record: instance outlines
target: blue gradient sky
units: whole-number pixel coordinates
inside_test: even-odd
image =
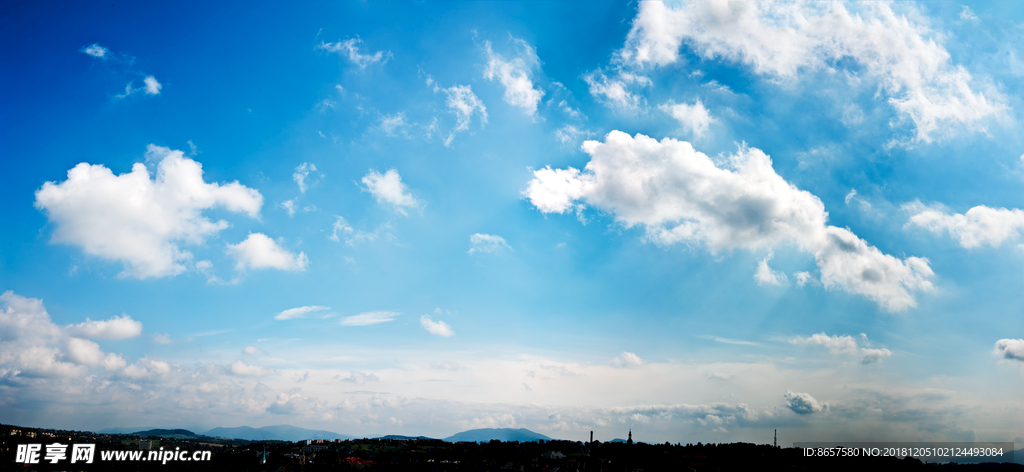
[[[521,427],[565,439],[622,437],[630,427],[638,440],[684,442],[769,441],[776,427],[782,440],[1024,440],[1024,137],[1021,132],[1024,12],[1012,2],[733,4],[712,1],[683,3],[464,2],[255,4],[226,2],[6,4],[0,29],[0,221],[0,422],[52,428],[265,426],[284,423],[357,435],[404,434],[440,437],[476,427]]]

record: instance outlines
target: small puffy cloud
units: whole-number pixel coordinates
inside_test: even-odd
[[[914,123],[917,141],[931,142],[937,134],[948,134],[944,130],[957,126],[984,130],[984,119],[1000,116],[1007,107],[1004,99],[994,92],[987,97],[971,88],[972,76],[962,67],[951,64],[949,55],[927,23],[922,24],[916,15],[903,16],[894,12],[891,4],[876,2],[858,4],[854,13],[842,2],[727,2],[700,0],[669,5],[655,1],[641,3],[624,46],[617,53],[615,62],[621,66],[639,69],[676,63],[683,44],[705,59],[722,59],[743,63],[756,73],[778,80],[795,80],[807,71],[836,69],[841,59],[856,65],[847,71],[853,81],[867,76],[879,82],[879,97],[886,97],[901,117]]]
[[[265,355],[266,353],[265,351],[257,347],[253,346],[246,346],[243,350],[243,354],[250,355]]]
[[[370,373],[365,373],[356,371],[352,371],[349,377],[343,378],[337,375],[337,378],[344,382],[348,382],[358,384],[363,384],[371,382],[379,382],[380,378],[374,374]]]
[[[365,312],[360,314],[347,317],[341,319],[340,324],[344,326],[365,326],[383,323],[391,321],[401,313],[386,311],[374,311],[372,312]]]
[[[710,124],[716,121],[710,114],[708,110],[698,98],[693,104],[681,103],[677,104],[669,102],[658,107],[660,109],[669,114],[681,124],[685,130],[689,132],[693,137],[699,139],[708,131]]]
[[[352,38],[347,40],[330,43],[321,42],[317,47],[328,52],[336,53],[347,58],[361,69],[365,69],[369,65],[376,64],[385,65],[393,56],[390,51],[380,51],[370,54],[365,54],[361,53],[357,45],[363,42],[360,38]]]
[[[71,361],[81,365],[97,366],[103,361],[105,355],[97,343],[87,340],[73,337],[68,340],[68,344],[66,354]]]
[[[295,215],[296,209],[296,203],[297,199],[293,199],[291,200],[287,200],[281,203],[281,207],[285,209],[290,217]]]
[[[244,241],[234,245],[227,245],[226,253],[237,260],[236,269],[238,270],[271,268],[288,271],[305,271],[308,265],[308,257],[302,252],[296,255],[280,247],[269,237],[261,233],[251,233]]]
[[[712,254],[731,249],[765,250],[788,242],[813,255],[820,271],[820,279],[825,288],[838,288],[870,298],[888,311],[897,312],[916,306],[915,292],[934,290],[930,279],[934,276],[927,259],[911,257],[901,260],[883,253],[846,229],[828,225],[823,203],[817,197],[790,184],[774,171],[770,157],[758,149],[743,147],[721,167],[704,154],[694,150],[690,143],[665,138],[660,142],[640,134],[632,137],[620,131],[611,131],[603,142],[586,141],[581,149],[592,156],[584,170],[547,168],[536,171],[523,193],[542,213],[566,213],[590,206],[610,215],[627,229],[638,225],[646,230],[645,239],[660,245],[684,243],[704,245]]]
[[[267,369],[260,366],[247,364],[240,360],[238,360],[230,366],[230,372],[235,375],[242,376],[263,376],[275,373],[273,369]]]
[[[293,175],[293,179],[297,184],[302,194],[307,190],[307,180],[311,172],[317,172],[316,165],[304,162],[295,168]]]
[[[46,213],[54,228],[51,242],[80,246],[86,254],[124,263],[125,269],[119,276],[143,279],[176,275],[186,270],[186,263],[192,259],[192,254],[179,246],[183,243],[201,244],[204,240],[229,226],[224,220],[213,222],[201,214],[204,210],[220,207],[256,218],[264,200],[259,192],[237,183],[221,184],[204,182],[201,164],[187,157],[180,151],[149,144],[146,155],[147,162],[158,162],[155,179],[151,179],[145,164],[136,162],[130,173],[115,176],[111,170],[101,165],[79,164],[67,172],[67,180],[59,183],[47,182],[36,193],[35,207]]]
[[[433,321],[430,315],[421,315],[420,322],[421,326],[430,333],[433,334],[444,337],[449,337],[454,335],[454,332],[450,326],[443,321]]]
[[[787,391],[784,397],[786,401],[786,406],[798,414],[808,414],[820,412],[828,410],[828,404],[820,403],[809,394],[791,391]]]
[[[147,358],[143,358],[130,365],[125,366],[122,372],[127,377],[138,380],[145,379],[150,379],[163,377],[172,372],[173,368],[170,363]]]
[[[623,351],[620,355],[612,359],[611,364],[619,366],[634,367],[642,365],[644,362],[639,356],[634,353],[630,352]]]
[[[555,136],[562,144],[575,146],[579,139],[589,137],[593,135],[593,132],[578,128],[575,126],[567,124],[555,131]]]
[[[835,335],[830,336],[822,332],[806,338],[798,336],[789,340],[790,344],[799,345],[820,346],[828,349],[831,354],[836,355],[848,355],[861,357],[861,363],[866,365],[884,360],[892,355],[891,351],[887,349],[878,349],[874,348],[860,347],[857,341],[852,336],[846,335],[841,336]],[[866,335],[862,334],[862,339],[866,344],[868,342]]]
[[[788,283],[788,277],[782,272],[774,270],[768,265],[768,261],[773,257],[770,255],[758,262],[758,267],[753,276],[759,285],[771,285],[780,286]]]
[[[978,18],[968,5],[961,5],[962,9],[959,16],[962,20],[978,20]]]
[[[483,103],[472,91],[470,85],[457,85],[452,87],[445,89],[446,97],[446,106],[457,116],[457,125],[444,139],[445,147],[450,146],[452,140],[457,132],[468,130],[473,115],[478,114],[482,123],[487,123],[487,115],[486,108]]]
[[[511,249],[505,240],[500,236],[480,233],[476,233],[470,236],[470,248],[468,251],[469,254],[484,253],[495,253],[505,249]]]
[[[379,203],[383,204],[388,203],[397,211],[404,215],[406,214],[405,209],[410,209],[419,207],[420,203],[417,199],[413,197],[409,191],[407,186],[403,183],[399,174],[396,169],[390,169],[383,174],[371,169],[368,174],[362,178],[362,182],[365,186],[364,190],[370,192]]]
[[[155,95],[159,94],[161,89],[162,89],[162,85],[156,80],[154,76],[148,76],[144,78],[145,90],[146,94]]]
[[[534,49],[523,40],[512,38],[513,42],[520,51],[518,56],[508,60],[493,51],[490,41],[485,41],[485,51],[488,63],[484,73],[484,78],[491,80],[498,79],[505,88],[504,101],[509,104],[521,108],[527,115],[536,115],[537,106],[545,93],[535,88],[530,76],[530,72],[539,66],[540,61]]]
[[[641,96],[630,92],[629,88],[631,84],[645,85],[650,84],[650,80],[644,77],[628,73],[622,73],[611,79],[599,70],[584,75],[583,78],[588,85],[590,94],[611,107],[622,111],[633,112],[646,108],[647,101]]]
[[[386,115],[381,117],[381,121],[379,127],[383,132],[389,136],[395,136],[402,135],[408,137],[408,131],[409,123],[407,123],[404,112],[400,112],[394,115]]]
[[[797,287],[803,287],[809,283],[813,284],[817,283],[817,279],[810,272],[804,271],[794,273],[797,279]]]
[[[108,320],[94,321],[87,318],[85,322],[69,326],[67,329],[70,335],[84,338],[95,339],[124,339],[138,336],[142,331],[143,326],[141,322],[134,320],[128,315],[114,316]]]
[[[106,58],[109,53],[109,49],[102,46],[96,43],[90,45],[85,47],[80,51],[90,56],[103,59]]]
[[[352,234],[354,230],[342,216],[336,216],[336,220],[332,226],[332,232],[328,239],[336,242],[340,241],[340,235]]]
[[[903,209],[911,213],[907,226],[918,226],[935,233],[946,232],[964,248],[971,249],[986,245],[992,247],[997,247],[1006,242],[1020,239],[1024,231],[1024,210],[976,206],[970,209],[964,214],[948,214],[942,208],[924,206],[919,201],[903,205]]]
[[[807,338],[797,337],[790,340],[790,344],[799,344],[820,346],[825,347],[829,350],[831,354],[856,354],[858,351],[858,346],[856,341],[853,337],[848,335],[840,336],[829,336],[824,333],[819,333]]]
[[[168,333],[158,334],[153,335],[153,341],[159,344],[163,344],[165,345],[172,344],[172,340]]]
[[[863,348],[861,350],[862,358],[861,363],[866,365],[871,363],[878,362],[891,356],[891,351],[887,349],[881,349]]]
[[[996,341],[993,353],[999,357],[1004,359],[1022,362],[1024,362],[1024,339],[1015,339],[1007,338]]]
[[[285,310],[275,315],[274,320],[286,320],[299,318],[303,318],[311,314],[329,310],[331,307],[323,306],[304,306]]]

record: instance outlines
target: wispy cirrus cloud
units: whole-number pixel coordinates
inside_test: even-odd
[[[310,306],[305,306],[293,308],[282,311],[273,317],[276,320],[285,320],[303,318],[317,313],[321,313],[330,309],[331,307],[315,305]]]
[[[362,70],[371,65],[375,64],[384,65],[393,57],[391,51],[378,51],[367,54],[361,53],[358,45],[362,43],[362,39],[358,37],[331,43],[321,41],[317,48],[329,52],[338,54],[346,58]]]
[[[396,318],[401,313],[388,311],[374,311],[370,312],[366,312],[351,316],[345,317],[340,320],[340,324],[344,326],[367,326],[389,322]]]

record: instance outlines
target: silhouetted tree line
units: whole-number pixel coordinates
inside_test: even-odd
[[[816,470],[840,471],[883,470],[977,470],[1024,471],[1024,465],[1009,463],[961,464],[927,464],[913,458],[873,457],[836,458],[804,457],[802,449],[744,443],[708,444],[585,443],[568,441],[453,443],[435,440],[367,439],[307,444],[303,442],[230,440],[217,438],[185,439],[151,438],[166,450],[212,450],[212,460],[208,462],[169,462],[165,464],[141,462],[101,462],[99,450],[137,450],[140,436],[34,429],[0,425],[0,470],[87,470],[132,471],[150,470],[241,471],[438,471],[600,472],[665,471]],[[17,443],[48,444],[56,441],[63,443],[94,443],[98,447],[93,465],[71,464],[66,460],[59,463],[19,464],[14,463]]]

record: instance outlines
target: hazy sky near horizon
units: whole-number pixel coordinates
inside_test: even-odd
[[[443,437],[471,428],[515,427],[565,439],[626,437],[652,442],[770,442],[777,427],[781,443],[815,440],[1024,441],[1024,12],[1015,2],[709,2],[325,2],[7,3],[0,21],[0,396],[0,422],[50,428],[267,426],[281,423],[354,435],[406,434]]]

